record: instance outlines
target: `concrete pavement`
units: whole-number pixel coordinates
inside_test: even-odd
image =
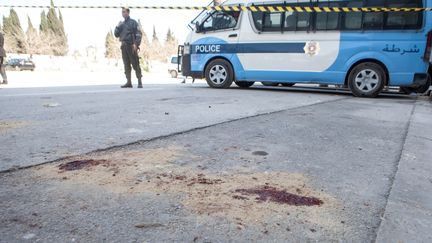
[[[384,95],[376,99],[359,99],[343,92],[304,91],[297,89],[249,89],[212,90],[200,85],[153,85],[141,90],[120,90],[112,86],[2,90],[0,102],[6,105],[0,114],[9,124],[2,129],[1,167],[3,171],[18,166],[31,168],[0,173],[0,208],[4,209],[0,215],[0,242],[31,241],[51,242],[55,241],[160,242],[221,242],[232,241],[283,242],[326,241],[429,242],[431,237],[429,230],[432,221],[430,203],[432,188],[430,153],[432,146],[432,105],[430,101],[407,96]],[[285,198],[312,197],[321,200],[321,206],[298,206],[287,204]],[[63,170],[71,162],[75,163],[72,171]],[[72,157],[42,165],[35,165],[65,157]],[[91,161],[81,168],[76,161]],[[276,190],[254,195],[264,188]]]
[[[263,90],[241,90],[235,89],[223,91],[210,89],[203,85],[148,85],[143,89],[121,90],[118,85],[112,86],[67,87],[1,90],[0,102],[2,106],[0,116],[4,122],[17,128],[4,130],[0,139],[0,144],[9,144],[0,148],[0,170],[33,165],[60,158],[84,153],[99,149],[131,143],[140,140],[144,140],[251,116],[257,115],[349,97],[345,96],[296,93],[287,94],[276,90],[263,92]]]

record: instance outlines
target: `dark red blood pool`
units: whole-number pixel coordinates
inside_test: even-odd
[[[281,204],[286,204],[296,206],[319,206],[323,204],[323,201],[319,199],[314,197],[310,197],[302,196],[287,192],[286,190],[281,190],[274,187],[268,186],[258,187],[260,188],[246,189],[238,189],[234,192],[244,195],[257,195],[256,201],[263,202],[269,201]]]
[[[105,164],[105,165],[109,162],[106,160],[78,160],[74,161],[59,165],[59,169],[62,171],[70,171],[79,170],[90,167]]]

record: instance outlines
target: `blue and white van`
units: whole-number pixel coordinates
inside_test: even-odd
[[[431,84],[430,69],[432,45],[432,12],[426,11],[394,12],[321,12],[223,11],[214,10],[202,12],[190,26],[192,30],[184,44],[182,70],[184,75],[196,78],[205,78],[209,86],[216,88],[229,88],[234,81],[239,87],[250,87],[256,82],[262,82],[267,85],[278,84],[289,86],[299,83],[309,83],[343,85],[347,85],[355,96],[366,97],[375,97],[387,86],[397,86],[408,92],[425,92]],[[432,7],[432,0],[357,0],[343,1],[337,0],[321,1],[299,0],[277,1],[265,1],[227,0],[223,6],[255,6],[330,7],[376,7],[399,8],[417,8]]]

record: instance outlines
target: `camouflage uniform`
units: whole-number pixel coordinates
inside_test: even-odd
[[[125,73],[127,80],[127,85],[131,85],[131,64],[135,71],[138,81],[139,85],[142,85],[141,81],[142,75],[139,60],[138,52],[133,50],[133,45],[134,43],[138,49],[140,45],[142,38],[142,34],[140,30],[137,22],[129,17],[127,19],[116,27],[114,33],[117,38],[119,38],[122,44],[121,45],[122,57],[125,68]]]

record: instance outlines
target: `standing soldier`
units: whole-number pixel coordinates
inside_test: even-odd
[[[127,79],[127,83],[120,88],[132,88],[131,77],[131,64],[136,73],[136,76],[138,80],[138,88],[142,88],[142,75],[139,60],[138,52],[140,44],[141,44],[142,34],[136,21],[130,18],[130,9],[127,7],[122,7],[122,14],[124,21],[119,23],[115,29],[115,36],[120,39],[121,43],[122,58],[124,63],[125,70],[125,74]]]
[[[7,77],[5,70],[4,60],[6,56],[6,53],[4,47],[4,37],[2,33],[0,31],[0,72],[3,80],[3,84],[8,84]]]

